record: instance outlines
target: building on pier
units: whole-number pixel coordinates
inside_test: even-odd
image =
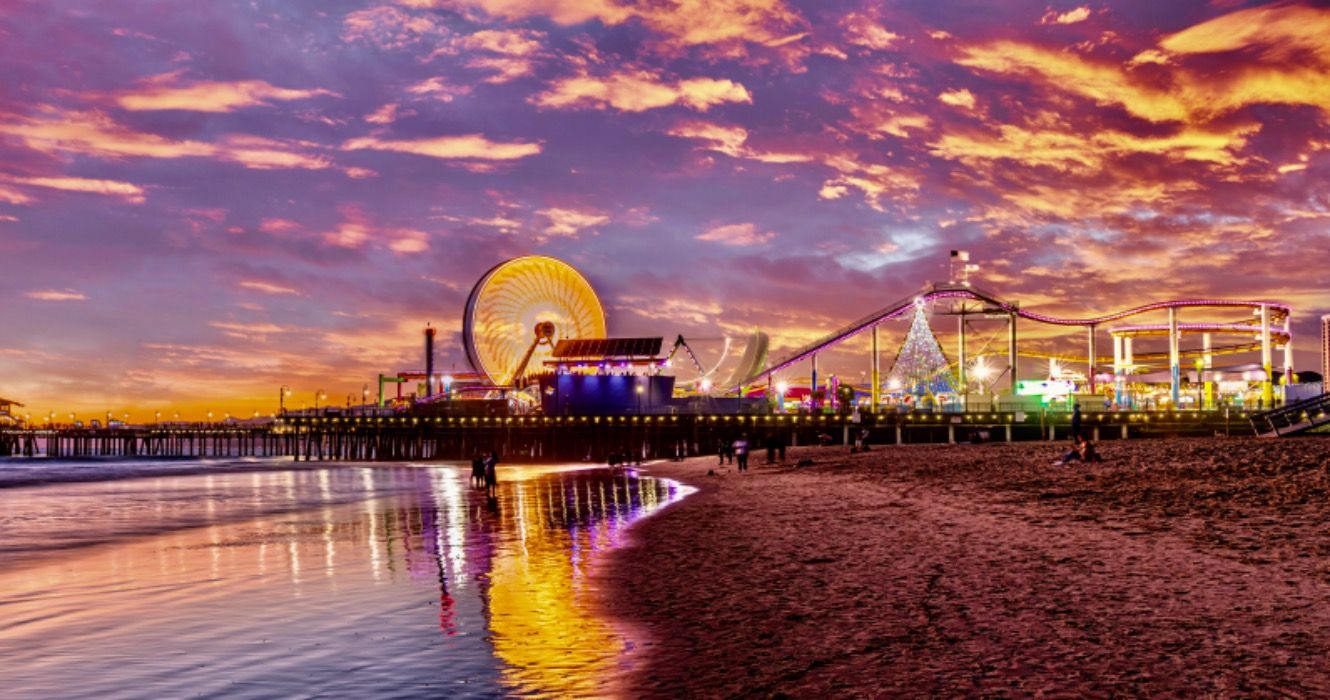
[[[0,425],[14,425],[22,422],[20,415],[15,412],[15,408],[22,407],[22,404],[12,400],[0,397]]]

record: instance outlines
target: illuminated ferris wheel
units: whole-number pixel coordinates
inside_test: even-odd
[[[555,258],[544,256],[526,256],[506,261],[489,270],[475,285],[466,304],[463,326],[463,338],[466,352],[473,369],[487,376],[495,386],[510,386],[531,368],[539,368],[559,339],[569,338],[603,338],[606,334],[606,322],[602,306],[589,282],[572,266]]]

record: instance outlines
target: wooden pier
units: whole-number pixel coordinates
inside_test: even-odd
[[[1070,416],[1065,413],[930,413],[843,415],[734,415],[387,417],[296,417],[257,427],[202,425],[143,426],[106,429],[0,429],[0,456],[64,458],[159,458],[287,457],[302,461],[465,461],[478,453],[495,449],[507,462],[602,461],[612,453],[648,458],[714,453],[718,445],[746,435],[754,452],[764,449],[768,438],[789,445],[830,443],[852,445],[859,439],[872,446],[908,443],[1067,439]],[[1083,429],[1097,440],[1174,436],[1251,435],[1254,431],[1243,412],[1166,411],[1085,413]]]

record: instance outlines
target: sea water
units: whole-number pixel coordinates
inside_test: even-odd
[[[469,486],[470,469],[459,465],[401,465],[341,464],[327,468],[274,460],[103,461],[7,460],[0,464],[0,690],[5,698],[326,697],[384,698],[602,695],[609,692],[634,643],[633,635],[598,611],[595,570],[607,551],[624,543],[626,525],[688,495],[688,486],[631,471],[566,467],[501,467],[498,499]]]

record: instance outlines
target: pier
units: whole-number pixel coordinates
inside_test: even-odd
[[[0,431],[0,456],[67,458],[144,457],[198,458],[213,457],[289,457],[299,461],[466,461],[479,452],[496,450],[507,462],[603,461],[612,453],[645,460],[714,453],[719,443],[746,436],[754,453],[763,452],[767,438],[790,446],[819,444],[883,446],[908,443],[1000,442],[1068,439],[1071,414],[1060,412],[1010,412],[837,414],[686,415],[395,417],[299,417],[255,427],[204,425],[143,426],[111,428],[7,429]],[[1092,440],[1112,440],[1144,437],[1254,435],[1248,411],[1116,411],[1085,413],[1082,426]]]

